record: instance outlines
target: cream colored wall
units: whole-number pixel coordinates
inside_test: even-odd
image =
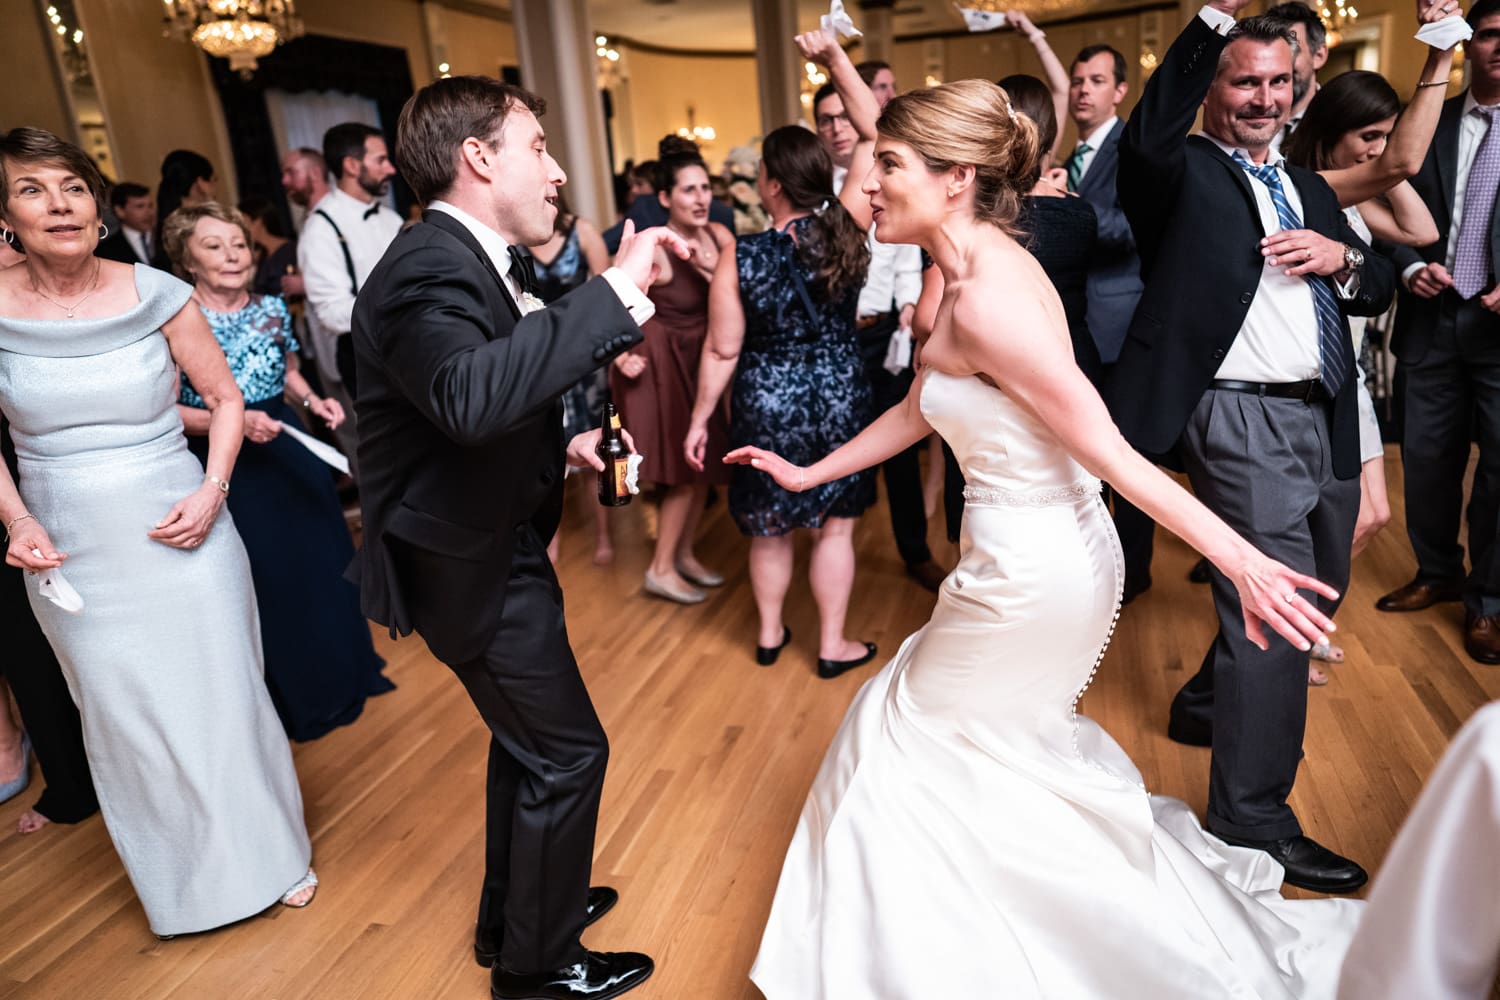
[[[625,159],[655,159],[657,142],[665,135],[687,125],[687,107],[695,108],[697,125],[714,127],[718,139],[702,150],[711,167],[718,168],[732,147],[745,144],[761,134],[756,66],[753,57],[706,57],[665,55],[624,48],[622,63],[628,81],[623,88],[623,99],[618,101],[615,125],[615,169],[621,168]]]
[[[451,75],[476,74],[497,77],[503,65],[518,65],[517,45],[513,26],[509,23],[486,17],[444,9],[440,14],[446,37],[446,55]]]
[[[6,26],[0,52],[5,68],[4,78],[0,83],[0,131],[24,125],[43,128],[71,139],[75,134],[50,52],[50,42],[43,33],[39,17],[30,7],[31,0],[6,0],[0,7],[0,14]]]
[[[200,52],[188,43],[164,37],[158,9],[129,0],[77,0],[79,15],[88,39],[95,81],[115,152],[121,179],[130,179],[154,187],[160,176],[160,162],[167,152],[181,147],[204,154],[215,164],[221,199],[232,200],[237,196],[233,164],[219,100]]]

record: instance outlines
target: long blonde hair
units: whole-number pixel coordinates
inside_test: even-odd
[[[1031,187],[1030,179],[1043,152],[1036,123],[1012,110],[1008,94],[999,86],[984,80],[965,80],[917,90],[892,98],[878,122],[878,130],[884,137],[910,146],[934,174],[958,166],[972,166],[975,170],[975,218],[993,224],[1012,236],[1019,234],[1014,224],[1021,208],[1021,199]]]

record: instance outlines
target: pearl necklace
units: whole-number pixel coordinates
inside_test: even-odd
[[[65,311],[67,318],[74,319],[75,311],[96,292],[102,267],[102,263],[96,257],[96,267],[87,293],[73,305],[69,306],[53,298],[45,292],[41,290],[34,274],[30,277],[33,291],[49,302]]]

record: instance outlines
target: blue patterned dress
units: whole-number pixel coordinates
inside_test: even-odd
[[[591,276],[588,263],[582,251],[576,227],[576,219],[568,222],[564,245],[550,262],[544,263],[539,258],[533,257],[540,299],[550,304],[586,282]],[[608,364],[586,375],[563,395],[565,436],[569,437],[600,426],[605,404],[608,399]]]
[[[301,741],[315,739],[359,717],[367,697],[395,687],[380,673],[385,663],[374,651],[369,628],[359,607],[357,588],[342,576],[353,557],[353,546],[333,484],[331,469],[283,433],[263,444],[244,440],[234,470],[228,505],[247,549],[259,609],[267,688],[288,737]],[[283,401],[287,355],[299,349],[287,310],[280,297],[252,295],[249,304],[233,314],[203,310],[250,410],[259,410],[286,425],[304,430],[297,413]],[[204,402],[183,374],[179,404],[202,409]],[[189,446],[203,461],[207,454],[207,437],[189,436]]]
[[[739,238],[736,253],[746,332],[731,393],[730,447],[753,445],[769,449],[798,465],[809,465],[854,437],[874,420],[873,400],[854,332],[859,286],[850,287],[837,301],[829,301],[812,272],[796,261],[794,237],[802,240],[811,224],[811,216],[792,221],[785,232],[775,230]],[[856,517],[875,502],[875,475],[869,469],[801,493],[786,492],[768,474],[737,464],[730,487],[729,509],[743,534],[754,536],[779,536],[797,528],[818,528],[830,517]]]

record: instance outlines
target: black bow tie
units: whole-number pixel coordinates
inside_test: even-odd
[[[364,220],[368,220],[372,216],[376,214],[379,211],[380,205],[377,201],[369,209],[365,211],[362,217]]]
[[[510,260],[510,271],[523,294],[538,295],[538,285],[535,268],[534,259],[528,251],[512,244],[507,249]]]

